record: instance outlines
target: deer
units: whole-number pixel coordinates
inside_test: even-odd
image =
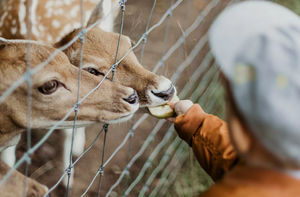
[[[119,12],[117,0],[103,0],[96,4],[99,1],[86,0],[84,6],[86,15],[85,20],[86,28],[99,21],[99,25],[93,28],[85,34],[85,42],[83,46],[83,56],[82,69],[96,76],[103,76],[110,68],[114,63],[119,34],[113,32],[114,22]],[[33,4],[33,13],[32,22],[33,26],[32,39],[39,41],[48,42],[52,43],[57,49],[72,40],[82,29],[79,22],[80,18],[78,13],[79,9],[79,2],[66,1],[56,4],[54,0],[40,0]],[[156,106],[164,104],[171,100],[176,93],[176,89],[170,80],[162,76],[159,76],[145,69],[139,62],[133,52],[129,52],[131,53],[117,66],[114,81],[127,87],[130,87],[137,91],[139,99],[140,107]],[[24,15],[20,9],[26,5],[26,1],[13,1],[3,0],[2,6],[3,11],[0,10],[0,17],[4,18],[2,25],[0,21],[0,35],[9,38],[25,39],[26,35],[24,29],[26,26],[26,21]],[[81,41],[77,40],[68,48],[64,50],[70,61],[74,66],[79,67],[80,50]],[[76,157],[83,151],[85,143],[85,127],[76,129],[73,149],[73,153]],[[63,158],[64,168],[68,167],[69,154],[71,145],[71,137],[72,133],[69,128],[65,130],[65,137]],[[118,57],[122,57],[132,44],[129,37],[121,35],[120,47]],[[61,9],[71,10],[71,13],[67,21],[64,12],[58,11]],[[48,14],[47,5],[52,5],[51,9],[55,7],[52,12]],[[65,187],[67,184],[67,177],[63,181]],[[73,181],[73,173],[70,180],[71,186]],[[47,11],[46,16],[40,13]],[[11,7],[15,7],[19,9],[12,10]],[[77,10],[75,15],[72,10]],[[16,151],[13,146],[11,151]],[[14,163],[14,158],[9,162]],[[15,154],[8,153],[10,156]]]
[[[7,181],[0,188],[1,196],[4,197],[19,197],[23,196],[29,197],[40,197],[44,196],[47,192],[48,190],[47,186],[43,185],[39,183],[35,180],[28,177],[26,177],[21,173],[17,171],[14,171]],[[0,160],[0,178],[2,179],[11,169],[11,167],[4,162]],[[24,190],[24,189],[26,186],[26,192],[24,196]],[[27,179],[25,184],[25,178]]]
[[[2,151],[6,148],[17,144],[21,135],[27,128],[30,119],[30,128],[35,130],[42,129],[48,129],[52,127],[67,114],[77,101],[77,96],[78,88],[76,84],[77,80],[78,68],[71,64],[67,56],[62,52],[57,50],[50,45],[46,45],[33,41],[0,39],[0,95],[2,95],[12,84],[23,76],[27,71],[26,61],[29,56],[30,68],[34,69],[43,62],[52,54],[56,51],[57,55],[45,66],[31,77],[32,85],[29,87],[26,81],[16,88],[4,101],[0,103],[0,150]],[[109,123],[128,121],[139,108],[138,96],[135,90],[110,80],[103,80],[102,84],[80,103],[76,124],[77,127],[85,126],[96,122]],[[0,188],[1,196],[10,196],[22,191],[22,187],[24,182],[24,176],[16,171],[9,180]],[[86,95],[98,85],[103,76],[94,76],[87,72],[83,72],[81,77],[80,98]],[[36,193],[36,195],[26,195],[29,196],[42,196],[47,191],[46,187],[33,180],[28,178],[28,188],[27,193]],[[75,115],[75,111],[72,111],[70,115],[58,128],[72,128]],[[31,88],[31,98],[32,104],[30,117],[28,117],[27,108],[27,96],[29,88]],[[10,167],[0,161],[0,177],[3,177]],[[27,48],[28,44],[30,48],[30,55],[27,54]]]

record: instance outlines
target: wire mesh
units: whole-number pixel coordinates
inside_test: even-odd
[[[119,36],[114,63],[106,73],[102,80],[86,95],[80,98],[80,86],[82,65],[84,38],[85,34],[101,22],[101,19],[84,29],[84,15],[83,0],[81,0],[80,5],[81,31],[70,42],[59,48],[44,62],[33,69],[30,69],[30,44],[28,44],[27,53],[27,71],[20,79],[11,85],[0,97],[0,105],[15,90],[24,82],[27,82],[28,87],[32,87],[31,76],[38,72],[50,62],[59,52],[66,49],[79,39],[81,41],[80,54],[80,60],[78,78],[78,84],[77,101],[61,120],[57,121],[47,132],[38,143],[32,146],[31,141],[30,118],[27,122],[27,135],[28,149],[11,170],[4,176],[0,182],[0,188],[5,183],[15,170],[19,168],[25,161],[28,166],[30,163],[30,156],[40,147],[41,147],[57,128],[69,117],[71,113],[75,112],[75,117],[73,122],[72,141],[70,152],[69,166],[55,184],[49,190],[46,195],[47,197],[60,184],[65,176],[68,176],[68,180],[66,196],[69,196],[70,186],[70,176],[74,167],[95,144],[97,140],[104,131],[104,141],[102,149],[101,162],[100,166],[90,181],[88,186],[81,196],[85,196],[96,180],[100,175],[97,192],[97,196],[100,196],[102,180],[104,169],[131,138],[135,130],[144,122],[149,118],[149,114],[142,115],[133,125],[123,140],[106,161],[104,160],[106,140],[106,136],[109,131],[109,127],[105,124],[92,142],[84,152],[73,162],[72,154],[73,150],[74,132],[76,131],[76,122],[80,104],[96,90],[100,88],[105,79],[112,73],[112,81],[117,69],[118,65],[134,50],[141,44],[142,49],[140,57],[141,63],[143,60],[148,35],[163,24],[166,23],[165,34],[162,36],[164,44],[163,55],[154,67],[153,72],[158,72],[165,64],[165,63],[195,30],[200,27],[206,18],[221,4],[221,0],[211,0],[190,26],[184,30],[182,34],[172,46],[167,51],[166,49],[169,32],[169,24],[173,13],[183,2],[184,0],[170,1],[170,6],[167,10],[154,25],[150,26],[153,13],[154,13],[157,1],[153,0],[153,4],[146,25],[145,31],[135,44],[122,57],[118,57],[121,35],[123,34],[126,0],[120,0],[120,6],[112,9],[121,9],[121,22]],[[170,126],[164,136],[156,146],[152,148],[151,153],[136,177],[123,192],[123,196],[128,196],[140,182],[142,185],[138,196],[145,196],[148,192],[150,196],[162,196],[176,177],[175,167],[180,168],[188,157],[187,146],[175,137],[174,127]],[[189,82],[181,90],[179,94],[180,99],[189,97],[193,101],[201,103],[208,112],[214,111],[216,104],[215,94],[219,87],[219,80],[218,69],[213,63],[213,58],[210,52],[208,51],[197,68],[190,77]],[[120,185],[125,176],[129,174],[130,169],[134,164],[146,151],[154,140],[159,131],[166,126],[166,120],[160,120],[154,125],[152,130],[137,153],[132,157],[117,179],[107,192],[105,196],[110,196],[113,191]],[[180,80],[187,68],[191,66],[200,52],[207,44],[207,35],[205,32],[198,40],[189,54],[182,63],[178,65],[176,72],[170,77],[174,84]],[[31,91],[28,91],[27,112],[27,117],[31,117]],[[160,173],[159,182],[153,186],[154,180]],[[150,168],[154,167],[147,179],[146,175]],[[161,158],[156,167],[153,163]],[[30,17],[28,17],[28,26],[30,26]],[[196,83],[200,81],[203,82],[201,86]],[[26,195],[26,183],[23,194]],[[28,33],[28,39],[30,39],[30,33]],[[103,20],[108,16],[104,16]],[[177,165],[169,165],[172,163]]]

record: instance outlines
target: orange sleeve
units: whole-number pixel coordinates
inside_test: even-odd
[[[237,155],[231,143],[226,122],[215,116],[204,113],[201,108],[198,104],[194,104],[186,113],[177,117],[174,123],[175,124],[175,128],[179,136],[189,144],[193,149],[194,153],[200,164],[206,171],[215,181],[221,178],[225,172],[235,165],[237,159]]]

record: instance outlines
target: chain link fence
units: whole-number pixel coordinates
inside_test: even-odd
[[[115,56],[115,61],[98,85],[81,99],[79,90],[82,66],[82,52],[85,41],[85,34],[101,22],[99,21],[84,29],[83,8],[83,0],[80,0],[81,7],[80,11],[82,31],[68,43],[58,49],[44,62],[32,69],[30,65],[29,56],[27,58],[27,72],[9,87],[0,97],[0,105],[15,90],[23,83],[27,83],[29,88],[27,102],[27,116],[31,116],[31,107],[32,85],[31,76],[42,70],[57,54],[70,46],[77,40],[81,40],[77,101],[64,117],[49,129],[46,133],[37,143],[33,144],[31,139],[32,133],[30,128],[31,124],[30,118],[27,122],[27,150],[18,160],[14,167],[8,172],[0,182],[0,188],[7,181],[14,171],[24,165],[26,166],[24,172],[28,176],[32,155],[49,139],[54,132],[71,114],[75,112],[75,117],[73,123],[72,139],[74,140],[78,110],[81,103],[98,89],[109,75],[118,75],[117,67],[132,50],[138,54],[141,63],[158,62],[150,69],[157,74],[166,74],[178,88],[178,96],[182,99],[187,98],[202,105],[205,111],[224,116],[223,91],[220,85],[220,74],[208,47],[207,31],[214,18],[223,8],[237,1],[209,0],[172,0],[168,1],[158,0],[153,0],[148,17],[143,23],[145,27],[144,32],[137,37],[136,42],[121,58],[117,56],[120,45],[120,36]],[[125,131],[112,131],[114,126],[106,124],[96,128],[97,132],[83,153],[75,159],[72,155],[73,145],[72,141],[68,168],[62,173],[60,177],[56,177],[56,182],[50,186],[46,197],[50,194],[60,196],[55,192],[65,176],[70,180],[72,169],[84,160],[87,153],[95,148],[95,144],[102,140],[100,150],[96,149],[97,154],[95,163],[99,163],[97,169],[94,169],[94,176],[84,177],[89,180],[80,192],[71,191],[77,187],[76,180],[83,177],[75,177],[75,182],[71,189],[69,181],[64,196],[175,196],[174,189],[170,189],[174,184],[182,171],[195,173],[199,167],[193,165],[193,160],[187,145],[178,138],[172,125],[165,120],[157,120],[145,113],[139,113],[131,122],[126,125],[131,127]],[[118,29],[121,36],[126,28],[126,6],[131,6],[130,1],[121,0],[119,6],[113,9],[121,9],[121,15]],[[111,176],[110,170],[106,173],[106,168],[112,162],[117,163],[120,151],[127,152],[126,165],[119,167],[118,172]],[[110,143],[108,135],[118,136],[117,132],[121,132],[125,135],[109,155],[105,147]],[[152,55],[146,50],[155,44],[151,35],[155,32],[158,36],[154,38],[161,43],[160,47],[153,49],[159,51],[160,59],[146,58]],[[138,143],[135,138],[140,130],[145,131],[143,140]],[[28,17],[27,29],[31,29],[30,17]],[[168,8],[157,11],[161,4]],[[203,174],[204,179],[211,184],[208,176]],[[27,54],[30,54],[30,44],[27,44]],[[204,185],[202,189],[196,189],[194,195],[205,188]],[[175,35],[173,25],[179,30]],[[102,184],[108,182],[104,189]],[[188,162],[192,167],[186,167]],[[30,40],[30,31],[27,36]],[[178,22],[180,17],[183,22]],[[192,6],[200,6],[196,9]],[[193,9],[194,14],[189,13]],[[192,185],[189,189],[193,191]],[[180,53],[181,58],[177,58]]]

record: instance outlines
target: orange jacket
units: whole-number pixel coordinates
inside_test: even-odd
[[[186,114],[178,116],[174,123],[179,136],[189,144],[193,149],[195,155],[200,164],[206,171],[217,183],[205,193],[200,196],[203,197],[216,197],[220,196],[225,197],[236,197],[240,196],[245,197],[291,197],[300,196],[300,182],[299,180],[274,170],[258,168],[253,168],[248,166],[236,165],[238,160],[237,155],[231,143],[226,122],[215,116],[203,113],[199,105],[195,104],[188,110]]]

